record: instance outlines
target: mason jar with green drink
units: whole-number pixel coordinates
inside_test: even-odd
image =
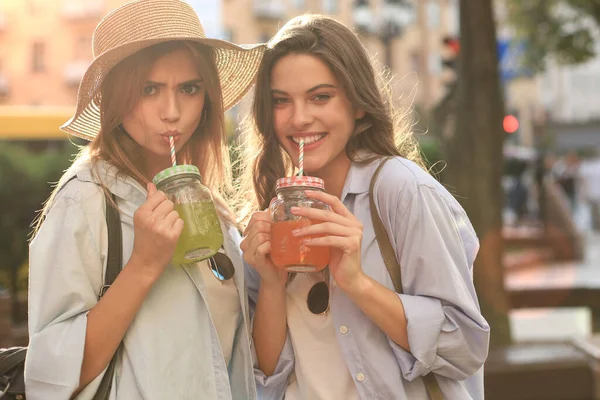
[[[224,239],[219,220],[210,190],[202,184],[200,172],[197,167],[190,165],[178,165],[166,169],[160,172],[152,179],[158,190],[163,191],[175,205],[174,209],[178,212],[179,216],[184,222],[183,230],[179,238],[172,261],[173,264],[186,264],[201,261],[212,257],[222,245]]]

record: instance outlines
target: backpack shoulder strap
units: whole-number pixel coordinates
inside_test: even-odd
[[[397,293],[402,293],[402,289],[401,270],[387,232],[378,213],[374,196],[374,189],[379,173],[385,164],[391,157],[385,157],[375,171],[370,182],[369,194],[370,214],[376,237],[383,259],[394,286]]]
[[[378,176],[385,163],[393,157],[385,157],[377,168],[372,177],[369,190],[370,210],[372,222],[376,236],[377,241],[385,264],[389,274],[392,280],[397,293],[402,293],[401,267],[398,262],[388,234],[383,224],[377,209],[374,194],[374,187]],[[443,396],[438,383],[433,373],[430,373],[422,377],[430,400],[443,400]]]
[[[106,209],[106,219],[108,235],[108,242],[107,265],[105,276],[104,284],[101,288],[99,297],[102,297],[106,291],[115,280],[122,268],[122,233],[120,216],[119,211],[115,206],[116,204],[116,196],[111,193],[111,201],[107,198],[105,199]]]
[[[105,191],[106,217],[108,236],[108,244],[107,265],[104,283],[100,290],[99,297],[102,297],[115,280],[122,268],[122,231],[119,211],[116,207],[116,196],[111,193],[111,202],[107,196],[107,191]],[[122,341],[118,348],[113,355],[105,373],[95,394],[92,400],[108,400],[110,395],[114,375],[119,351],[122,347]]]

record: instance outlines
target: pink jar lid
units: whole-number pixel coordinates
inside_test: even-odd
[[[314,188],[324,190],[325,188],[324,181],[320,178],[308,176],[292,176],[278,179],[276,183],[276,191],[282,188],[297,187],[303,187]]]

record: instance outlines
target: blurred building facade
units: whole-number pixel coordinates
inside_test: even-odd
[[[412,7],[414,14],[410,23],[402,27],[399,35],[390,41],[390,67],[395,76],[395,94],[419,105],[430,106],[443,95],[446,77],[441,68],[441,58],[443,50],[442,38],[448,35],[455,35],[458,31],[457,0],[406,0]],[[226,38],[239,43],[251,43],[268,41],[289,18],[309,12],[329,15],[349,26],[358,27],[355,18],[357,5],[366,5],[370,8],[373,29],[366,31],[357,30],[371,55],[383,64],[388,53],[383,40],[375,29],[383,18],[385,2],[400,3],[402,1],[377,0],[228,0],[223,3],[223,24]]]
[[[37,106],[71,106],[75,105],[78,86],[85,71],[92,60],[92,38],[94,30],[101,18],[114,9],[131,0],[0,0],[0,105]],[[200,12],[208,36],[222,36],[221,22],[221,3],[215,0],[185,0]]]
[[[600,55],[591,60],[583,64],[574,66],[562,65],[553,60],[549,61],[545,72],[540,76],[538,81],[540,96],[544,99],[543,104],[552,120],[563,123],[581,123],[600,120],[600,104],[597,100],[600,92]],[[600,42],[596,45],[596,52],[600,54]]]
[[[457,0],[406,0],[412,7],[413,15],[396,37],[390,40],[388,46],[376,29],[383,18],[386,3],[403,2],[396,0],[185,0],[197,10],[209,36],[219,37],[241,43],[254,43],[267,41],[290,18],[307,12],[327,14],[350,26],[356,27],[355,15],[357,4],[367,5],[371,13],[372,29],[358,31],[370,54],[383,64],[389,61],[396,79],[394,83],[395,95],[413,105],[432,106],[444,93],[444,85],[449,78],[442,69],[443,37],[458,34]],[[74,107],[78,85],[92,58],[91,43],[94,29],[102,17],[129,0],[0,0],[0,106]],[[249,102],[248,98],[232,112],[242,114]]]
[[[17,1],[3,0],[0,4],[0,105],[36,106],[71,106],[75,104],[78,85],[87,67],[92,60],[91,41],[95,26],[107,12],[127,2],[127,0],[61,0],[57,1],[45,0],[21,0]]]
[[[588,152],[600,149],[600,103],[597,99],[600,92],[600,55],[581,65],[571,66],[561,65],[551,60],[548,65],[547,69],[538,79],[538,91],[543,101],[543,106],[548,118],[548,130],[552,140],[552,147],[556,153],[560,154],[572,150]],[[600,54],[600,42],[598,44],[596,52]]]

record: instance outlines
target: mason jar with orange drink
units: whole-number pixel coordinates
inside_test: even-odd
[[[324,191],[324,181],[319,178],[307,176],[293,176],[279,179],[276,184],[276,190],[277,198],[273,200],[270,206],[271,224],[271,259],[277,267],[292,272],[312,272],[319,271],[325,268],[329,262],[330,250],[327,246],[308,246],[302,243],[306,237],[295,237],[292,232],[296,229],[321,222],[292,214],[291,207],[309,207],[328,211],[329,206],[321,201],[305,196],[305,190]]]

